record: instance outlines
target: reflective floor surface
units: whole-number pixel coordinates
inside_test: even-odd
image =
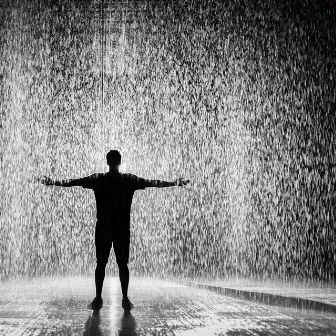
[[[227,297],[208,291],[159,280],[131,278],[130,283],[129,295],[136,308],[129,313],[125,313],[121,307],[121,292],[118,278],[107,278],[103,292],[104,308],[97,315],[85,308],[94,296],[94,280],[90,278],[77,278],[45,279],[41,278],[19,283],[1,283],[0,294],[0,335],[13,336],[64,335],[103,336],[112,335],[187,335],[202,335],[206,336],[217,335],[336,335],[336,315],[312,311],[306,311],[266,305]]]

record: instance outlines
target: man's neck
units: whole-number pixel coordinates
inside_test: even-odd
[[[118,175],[119,173],[119,171],[117,170],[109,170],[109,173],[114,175]]]

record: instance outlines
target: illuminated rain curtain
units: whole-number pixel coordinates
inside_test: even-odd
[[[29,1],[4,4],[1,13],[1,78],[1,163],[0,274],[3,279],[14,276],[92,273],[95,261],[94,246],[95,207],[93,193],[79,188],[48,188],[35,182],[35,176],[45,175],[58,179],[84,176],[107,169],[104,154],[114,147],[122,152],[123,170],[148,178],[170,180],[184,176],[193,182],[186,188],[146,190],[135,194],[132,211],[131,273],[144,275],[221,277],[234,276],[317,279],[329,280],[335,277],[336,253],[335,220],[335,116],[336,58],[334,13],[327,3],[299,0],[294,2],[200,1],[107,1]],[[110,272],[115,273],[115,260],[111,257]]]

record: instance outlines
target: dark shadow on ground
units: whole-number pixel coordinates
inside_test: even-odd
[[[124,313],[122,317],[120,325],[121,325],[121,329],[119,331],[118,335],[121,336],[137,336],[136,330],[136,326],[137,327],[135,318],[133,316],[130,311],[124,311]]]
[[[99,327],[100,323],[100,315],[99,311],[93,311],[92,315],[89,316],[85,324],[85,326],[83,336],[101,336],[103,335]]]

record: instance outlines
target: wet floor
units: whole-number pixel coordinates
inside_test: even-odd
[[[0,291],[0,335],[13,336],[23,335],[27,336],[48,335],[81,335],[90,336],[105,335],[202,335],[206,336],[219,335],[334,335],[336,328],[336,315],[312,311],[305,311],[272,306],[227,297],[205,290],[198,289],[160,280],[138,279],[131,278],[129,295],[136,308],[129,314],[124,314],[121,305],[121,294],[118,279],[108,278],[103,292],[104,307],[97,316],[85,308],[94,295],[94,281],[90,278],[63,278],[61,279],[36,279],[19,283],[2,283]]]

